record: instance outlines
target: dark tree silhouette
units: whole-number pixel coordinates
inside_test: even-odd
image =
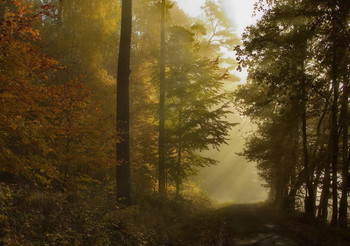
[[[131,35],[132,19],[132,0],[122,0],[122,11],[121,28],[119,50],[118,63],[117,86],[117,130],[121,139],[117,142],[116,146],[117,174],[116,172],[117,184],[117,198],[121,199],[126,205],[131,204],[131,189],[130,166],[129,134],[129,86],[130,64]]]

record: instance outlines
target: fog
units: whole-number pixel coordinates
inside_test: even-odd
[[[240,123],[230,131],[230,139],[227,145],[222,145],[219,150],[213,150],[205,151],[204,155],[215,159],[219,161],[217,165],[205,168],[201,170],[198,176],[194,178],[203,190],[215,201],[219,203],[233,202],[234,203],[252,203],[266,200],[267,196],[267,191],[262,186],[263,182],[259,179],[255,163],[250,163],[244,157],[237,155],[243,150],[244,144],[244,137],[250,132],[254,131],[254,125],[246,118],[241,118],[237,112],[231,115],[229,119],[231,122]],[[254,0],[239,1],[237,0],[221,0],[220,3],[223,4],[227,14],[232,21],[232,25],[235,27],[236,33],[239,37],[243,33],[246,26],[254,23],[259,16],[252,16],[253,10]],[[195,0],[191,1],[181,0],[177,0],[178,5],[188,14],[192,16],[198,16],[201,12],[200,7],[204,2],[204,0]],[[243,69],[242,73],[234,72],[241,80],[239,83],[245,83],[247,75],[247,71]],[[234,90],[238,82],[225,85],[227,90]],[[225,54],[225,55],[234,56],[234,53]],[[231,111],[236,111],[233,107]]]
[[[237,153],[241,152],[244,146],[244,136],[249,132],[253,131],[254,127],[247,118],[240,118],[236,112],[230,117],[230,121],[240,123],[232,129],[230,133],[230,139],[227,145],[222,145],[219,151],[215,150],[206,151],[204,154],[219,161],[217,165],[202,169],[200,173],[196,179],[202,189],[215,201],[219,203],[233,202],[234,203],[252,203],[266,200],[267,196],[267,192],[265,188],[262,187],[263,182],[258,177],[255,163],[248,162],[244,157],[237,155]]]

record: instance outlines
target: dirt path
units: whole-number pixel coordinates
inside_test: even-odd
[[[251,204],[249,205],[235,205],[222,209],[222,213],[224,217],[224,232],[223,239],[221,243],[222,246],[236,246],[251,245],[272,246],[276,245],[285,246],[311,246],[316,244],[310,240],[300,237],[302,236],[282,223],[282,217],[272,209],[263,205],[255,204]]]
[[[179,243],[173,245],[214,246],[244,246],[248,245],[255,246],[313,246],[334,245],[328,241],[322,241],[321,236],[323,234],[318,231],[316,234],[312,231],[312,226],[305,224],[299,221],[295,221],[287,216],[279,213],[278,211],[264,204],[246,204],[242,205],[233,205],[214,211],[210,214],[204,214],[200,216],[184,229],[188,238]]]

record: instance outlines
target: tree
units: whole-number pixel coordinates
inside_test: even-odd
[[[169,28],[169,38],[167,50],[167,78],[168,84],[166,110],[167,154],[168,171],[171,179],[175,184],[176,190],[178,196],[183,180],[196,173],[197,168],[215,164],[215,160],[202,156],[197,152],[208,149],[210,147],[217,148],[222,144],[226,143],[228,131],[234,124],[223,119],[230,113],[229,108],[228,94],[223,91],[223,82],[228,79],[228,72],[220,67],[219,59],[212,59],[201,56],[194,38],[194,33],[183,27],[177,26],[173,26]]]
[[[159,148],[158,146],[159,162],[158,166],[159,178],[158,180],[159,184],[159,192],[163,199],[166,195],[166,177],[165,148],[165,97],[166,93],[165,66],[165,24],[165,20],[166,4],[165,0],[162,0],[160,8],[161,8],[160,32],[160,52],[159,67],[160,77],[159,84],[160,82],[159,91],[160,94],[159,99]]]
[[[349,168],[348,133],[348,100],[349,96],[348,87],[349,72],[348,68],[349,64],[349,60],[346,58],[349,53],[349,46],[346,45],[347,41],[346,33],[349,33],[346,27],[349,23],[350,9],[350,2],[341,0],[336,2],[332,8],[332,35],[331,33],[334,48],[333,49],[334,54],[333,59],[333,77],[335,81],[337,76],[342,83],[342,87],[341,112],[340,111],[343,138],[342,139],[342,168],[341,175],[342,179],[341,190],[341,196],[339,210],[339,217],[338,224],[343,228],[347,227],[348,192],[349,188]]]
[[[105,155],[110,149],[110,132],[99,125],[104,118],[101,114],[100,106],[92,100],[93,94],[82,82],[84,78],[80,77],[62,82],[57,81],[57,75],[67,71],[61,63],[44,53],[41,46],[42,35],[36,24],[48,17],[51,6],[45,5],[38,10],[24,1],[16,1],[11,3],[1,22],[2,29],[1,52],[1,62],[4,66],[1,75],[1,105],[0,109],[2,126],[0,130],[0,143],[2,147],[1,162],[5,164],[1,166],[1,171],[6,171],[18,175],[34,187],[54,188],[62,192],[76,188],[83,177],[95,177],[90,172],[96,167],[111,161]]]
[[[206,55],[213,56],[222,55],[222,49],[230,50],[233,46],[240,42],[235,34],[229,18],[226,14],[224,7],[212,0],[206,0],[204,5],[202,7],[203,15],[202,19],[199,20],[197,24],[192,26],[191,29],[205,36],[200,41],[202,44],[202,48]],[[231,65],[236,65],[232,59],[225,59],[221,62],[225,62]]]
[[[289,188],[288,198],[295,197],[296,191],[304,195],[305,210],[311,217],[315,217],[318,193],[321,189],[320,201],[318,205],[318,217],[326,220],[327,214],[328,202],[332,193],[332,224],[337,226],[338,222],[339,162],[341,152],[343,165],[341,182],[343,197],[341,206],[343,225],[346,217],[344,209],[347,205],[346,190],[348,186],[348,132],[346,120],[348,103],[347,84],[344,76],[347,72],[348,63],[344,57],[348,49],[344,45],[347,39],[343,34],[347,33],[344,27],[349,15],[349,6],[342,1],[260,1],[268,4],[269,8],[265,10],[263,18],[255,26],[251,26],[243,37],[244,49],[236,49],[241,56],[240,64],[249,66],[249,84],[241,86],[237,93],[237,101],[241,103],[243,113],[253,118],[259,125],[259,129],[265,129],[271,122],[278,126],[281,118],[292,103],[296,108],[296,113],[289,121],[300,121],[294,129],[301,129],[301,132],[296,131],[297,139],[301,137],[303,141],[302,151],[293,147],[293,156],[300,156],[300,152],[303,158],[297,158],[291,170],[297,170],[297,178],[291,183],[284,177],[284,182]],[[263,164],[269,173],[278,175],[278,169],[284,166],[283,159],[287,157],[288,152],[269,155],[258,155],[257,151],[264,148],[272,153],[273,146],[266,140],[274,138],[272,131],[267,135],[260,132],[257,136],[259,142],[252,138],[248,143],[245,154]],[[272,190],[279,189],[280,184],[270,182]],[[276,127],[276,131],[281,131],[288,136],[289,132],[282,128]],[[343,137],[343,146],[339,149],[340,133]],[[278,166],[264,165],[269,162],[278,163]],[[269,94],[269,98],[263,98],[261,93]],[[252,91],[256,88],[261,88],[261,92]],[[339,112],[339,105],[343,108]]]
[[[121,140],[117,142],[116,146],[117,174],[117,197],[124,203],[127,205],[131,205],[131,188],[130,165],[129,135],[129,86],[130,64],[131,37],[132,17],[132,0],[122,0],[122,14],[120,39],[118,61],[117,84],[117,116],[116,120],[117,124],[117,132],[119,133]]]

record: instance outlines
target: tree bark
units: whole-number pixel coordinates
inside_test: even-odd
[[[302,132],[303,152],[304,162],[306,187],[307,193],[305,199],[305,212],[311,217],[315,216],[314,215],[315,203],[314,192],[312,182],[313,171],[310,167],[308,151],[307,140],[307,119],[306,104],[307,100],[306,87],[305,79],[303,79],[302,84]]]
[[[343,161],[342,166],[342,177],[341,196],[339,210],[339,226],[343,228],[347,228],[347,220],[348,198],[348,193],[349,175],[349,171],[348,140],[349,129],[348,122],[348,101],[349,95],[347,78],[344,78],[343,86],[342,107],[342,123],[343,127],[342,142],[342,152],[343,156],[342,157]]]
[[[117,98],[116,129],[120,138],[116,145],[116,156],[117,166],[116,170],[117,186],[117,198],[126,205],[130,205],[132,203],[131,196],[131,186],[130,163],[129,136],[129,86],[130,64],[131,37],[132,19],[132,0],[122,0],[121,28],[120,39],[118,62],[117,85]]]
[[[331,164],[329,160],[330,159],[328,159],[325,164],[325,168],[323,182],[322,181],[323,185],[320,200],[318,214],[317,216],[320,220],[325,221],[327,220],[328,212],[328,203],[330,195],[330,172]]]
[[[348,57],[349,51],[345,40],[344,33],[346,33],[346,29],[347,21],[349,17],[350,9],[350,5],[349,1],[343,0],[340,3],[340,8],[341,14],[339,15],[340,21],[340,28],[342,36],[341,37],[340,43],[342,57],[341,61],[341,65],[343,76],[343,80],[342,115],[342,123],[343,127],[342,144],[343,155],[342,176],[341,196],[339,210],[339,226],[342,228],[347,228],[347,213],[348,207],[349,173],[349,155],[348,150],[349,146],[348,142],[349,126],[348,120],[349,121],[348,111],[349,103],[348,104],[349,96],[349,88]]]
[[[181,143],[178,149],[177,158],[177,165],[176,169],[177,173],[176,180],[176,196],[179,197],[180,195],[181,179],[181,171],[182,155],[182,150]]]
[[[283,191],[282,178],[281,161],[277,161],[279,162],[276,162],[275,175],[275,193],[274,200],[275,204],[279,207],[281,207],[282,203]]]
[[[160,39],[160,60],[159,64],[160,74],[160,88],[159,111],[159,144],[158,148],[159,156],[158,172],[159,178],[158,176],[159,193],[163,199],[166,195],[166,175],[165,152],[165,89],[165,31],[165,11],[166,9],[165,0],[162,0],[161,5],[161,13],[160,34],[161,32]]]
[[[332,16],[333,28],[332,40],[333,46],[332,55],[331,74],[333,94],[333,100],[331,110],[331,117],[332,121],[331,125],[332,145],[332,205],[333,203],[331,225],[335,227],[338,223],[338,187],[337,180],[338,182],[337,174],[337,170],[339,149],[339,145],[338,140],[339,142],[338,131],[338,109],[339,91],[338,68],[338,50],[336,38],[337,26],[336,21],[336,17]],[[334,5],[333,14],[336,15],[335,11],[336,7]]]
[[[329,97],[324,104],[324,108],[317,125],[316,140],[314,145],[313,158],[312,156],[313,162],[313,166],[316,170],[316,175],[313,186],[314,188],[314,196],[315,200],[314,202],[315,206],[314,217],[316,216],[316,202],[318,187],[319,183],[320,183],[322,171],[325,169],[326,162],[327,161],[318,159],[317,155],[322,155],[322,152],[328,150],[323,150],[321,141],[320,140],[321,131],[321,127],[328,111],[329,101]],[[320,201],[317,208],[317,214],[318,212],[317,218],[321,213],[321,207],[322,195],[321,193]],[[319,151],[317,150],[320,149]]]
[[[300,136],[299,119],[298,115],[295,115],[295,121],[293,125],[292,142],[292,155],[289,175],[290,175],[289,191],[287,195],[286,203],[285,205],[285,209],[289,211],[294,211],[295,209],[295,202],[296,192],[298,188],[299,190],[300,184],[298,187],[297,180],[297,176],[298,156],[299,140]]]
[[[333,100],[331,112],[332,122],[331,126],[332,144],[332,201],[333,206],[332,211],[332,216],[331,225],[335,226],[338,222],[338,195],[337,174],[338,154],[339,150],[338,141],[338,127],[337,116],[338,106],[339,88],[339,84],[336,73],[335,68],[333,63],[332,68],[332,78],[333,96]]]

